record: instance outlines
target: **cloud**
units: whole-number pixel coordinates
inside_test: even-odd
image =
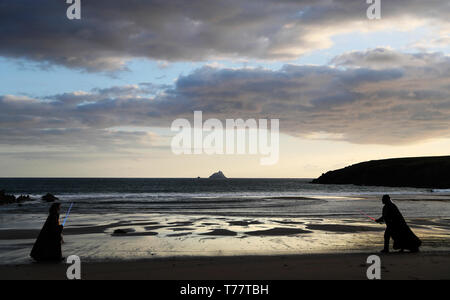
[[[188,1],[138,0],[127,1],[126,6],[122,0],[106,0],[82,1],[82,20],[68,20],[65,13],[68,6],[64,1],[42,0],[16,0],[0,3],[0,56],[37,61],[46,67],[53,64],[90,71],[109,71],[126,69],[126,61],[135,58],[146,58],[162,62],[185,61],[201,61],[226,59],[293,60],[306,53],[331,46],[333,35],[357,31],[368,32],[387,29],[406,30],[426,25],[435,28],[449,28],[449,6],[446,0],[408,0],[386,1],[382,2],[382,20],[370,23],[366,17],[367,3],[359,0],[306,0],[302,1],[286,0],[192,0]]]
[[[286,65],[278,70],[255,68],[231,69],[211,67],[202,67],[185,76],[180,76],[173,86],[146,83],[52,95],[39,99],[10,95],[0,96],[0,144],[55,144],[59,145],[84,144],[104,145],[119,148],[125,144],[130,147],[148,137],[138,132],[115,132],[116,128],[160,127],[167,129],[175,118],[192,118],[193,110],[202,110],[205,118],[216,118],[223,120],[230,118],[280,118],[280,130],[286,134],[308,138],[329,137],[354,143],[397,144],[412,143],[432,138],[450,137],[450,58],[440,53],[423,53],[405,54],[386,49],[375,49],[370,51],[347,53],[332,59],[337,66],[314,66]]]
[[[431,64],[435,69],[442,62],[444,69],[449,58],[441,53],[403,53],[387,48],[377,48],[372,50],[362,51],[356,51],[342,54],[334,58],[331,62],[333,65],[345,67],[359,67],[375,69],[384,69],[392,67],[390,66],[403,67],[420,67],[424,68]]]
[[[105,129],[86,128],[29,128],[17,130],[9,128],[0,130],[0,136],[2,136],[2,145],[11,145],[15,146],[22,145],[43,146],[63,146],[66,148],[77,148],[83,152],[89,149],[115,151],[122,151],[126,149],[132,149],[141,148],[145,145],[149,148],[156,137],[150,133],[142,131],[128,131]]]

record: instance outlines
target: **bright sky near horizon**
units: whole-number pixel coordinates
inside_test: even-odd
[[[328,170],[367,160],[396,157],[448,155],[450,147],[450,7],[445,0],[418,1],[413,0],[381,1],[381,20],[368,20],[366,0],[247,0],[135,1],[125,4],[118,0],[82,1],[81,20],[67,20],[65,2],[16,0],[0,6],[0,177],[205,177],[220,169],[229,177],[316,177]],[[171,149],[171,122],[178,118],[192,118],[194,110],[201,110],[206,118],[228,119],[275,118],[280,120],[280,159],[276,165],[260,166],[261,155],[175,155]]]

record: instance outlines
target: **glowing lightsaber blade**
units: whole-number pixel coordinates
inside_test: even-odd
[[[359,211],[361,214],[366,216],[375,222],[377,222],[376,219],[370,216],[363,212],[364,211],[359,210]]]
[[[62,226],[64,226],[70,213],[71,209],[73,205],[73,202],[72,202],[67,212],[64,220]]]

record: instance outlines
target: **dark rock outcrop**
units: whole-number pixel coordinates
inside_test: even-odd
[[[318,178],[312,181],[312,183],[323,184],[349,184],[373,186],[406,187],[429,188],[434,188],[445,189],[450,188],[450,156],[441,156],[439,157],[428,157],[402,158],[370,161],[357,164],[333,171],[329,171]]]
[[[48,202],[53,202],[59,200],[59,198],[58,198],[53,195],[49,193],[48,193],[40,198],[43,199],[41,200]]]
[[[7,204],[11,204],[16,203],[20,205],[22,203],[26,201],[30,201],[33,199],[28,195],[20,195],[20,196],[16,198],[14,195],[8,194],[3,190],[0,190],[0,205]]]
[[[4,204],[8,204],[15,203],[16,201],[16,197],[13,195],[5,194],[7,193],[3,190],[0,190],[0,205]]]
[[[30,196],[28,195],[19,195],[21,196],[17,197],[16,202],[21,203],[26,201],[30,201],[32,200]]]
[[[219,171],[215,173],[210,176],[209,179],[225,179],[227,178],[223,173],[222,171]]]

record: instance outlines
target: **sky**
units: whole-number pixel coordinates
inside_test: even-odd
[[[70,20],[65,16],[69,5],[62,1],[15,0],[0,2],[0,177],[206,177],[220,169],[229,177],[282,178],[314,178],[327,171],[367,160],[399,157],[449,155],[450,145],[450,4],[443,0],[381,0],[381,19],[369,19],[366,12],[369,6],[364,0],[219,0],[161,1],[81,0],[81,20]],[[261,155],[189,154],[176,155],[170,147],[176,132],[170,130],[172,122],[181,118],[192,120],[195,111],[202,111],[204,119],[216,119],[225,123],[225,119],[279,119],[279,160],[273,165],[260,165]]]

